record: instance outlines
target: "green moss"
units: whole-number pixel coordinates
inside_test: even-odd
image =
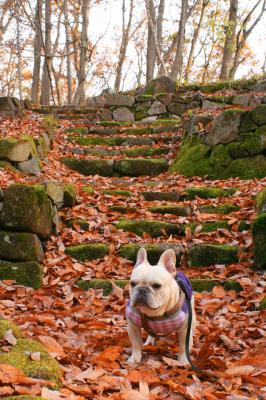
[[[19,328],[14,324],[10,321],[2,319],[0,319],[0,339],[1,341],[4,337],[6,332],[10,330],[12,331],[13,335],[16,339],[18,339],[22,338],[22,334]]]
[[[113,168],[113,161],[111,160],[97,159],[84,159],[66,158],[62,158],[60,161],[71,169],[80,173],[87,176],[92,175],[109,176],[113,176],[114,173]]]
[[[70,128],[66,130],[66,133],[72,133],[78,135],[85,135],[89,133],[89,129],[86,127],[79,127],[75,128]]]
[[[254,133],[243,133],[239,135],[239,142],[241,142],[241,146],[249,155],[253,156],[262,153],[266,148],[266,131],[263,131],[259,129]]]
[[[148,255],[148,259],[151,264],[154,265],[158,264],[159,259],[163,252],[169,249],[173,249],[176,255],[176,266],[179,267],[181,258],[182,246],[176,243],[167,242],[163,244],[133,244],[133,243],[121,246],[119,250],[119,256],[135,263],[136,262],[138,250],[143,246],[146,250]]]
[[[122,131],[123,134],[132,135],[149,135],[153,133],[153,129],[151,128],[129,128]]]
[[[228,152],[233,159],[236,159],[248,157],[248,151],[243,147],[241,143],[237,142],[232,142],[225,146]]]
[[[266,269],[266,254],[265,250],[266,242],[266,213],[263,213],[257,217],[254,222],[252,229],[252,234],[254,246],[254,263],[256,268],[261,269]]]
[[[242,290],[241,286],[238,282],[234,281],[227,281],[221,282],[209,279],[195,279],[191,278],[190,281],[194,291],[199,292],[206,292],[204,291],[210,292],[214,287],[218,285],[222,285],[226,290],[234,290],[238,292]],[[82,289],[86,290],[93,289],[103,289],[103,296],[109,296],[113,289],[112,286],[111,281],[106,280],[102,279],[91,279],[93,280],[85,281],[81,280],[77,282],[77,286]],[[129,280],[112,280],[115,284],[123,289],[129,284]]]
[[[16,262],[16,263],[5,261],[0,261],[0,280],[14,280],[18,284],[30,287],[32,287],[36,289],[41,287],[42,283],[43,272],[42,267],[39,263],[34,261],[22,262]]]
[[[214,146],[211,153],[209,161],[211,165],[215,166],[216,165],[220,165],[224,167],[227,167],[230,163],[232,160],[229,154],[228,153],[227,148],[225,145],[221,144]]]
[[[75,246],[67,247],[64,252],[73,258],[79,261],[91,261],[96,259],[100,259],[104,257],[109,254],[109,246],[104,244],[100,244],[99,243],[95,244],[87,244]]]
[[[245,111],[241,109],[233,108],[231,109],[225,110],[223,113],[224,117],[229,119],[230,118],[231,118],[237,114],[244,115],[245,113]]]
[[[259,214],[266,212],[266,188],[265,190],[259,193],[258,194],[256,197],[256,208]]]
[[[153,93],[149,94],[145,94],[137,96],[136,99],[137,102],[143,103],[151,101],[155,101],[156,99],[156,97],[152,95]]]
[[[261,310],[266,309],[266,295],[263,300],[262,299],[258,308]]]
[[[84,137],[71,137],[72,136],[68,137],[69,141],[77,143],[82,146],[99,145],[114,146],[118,146],[123,145],[121,144],[127,140],[127,138],[125,137],[88,137],[90,138]]]
[[[156,175],[161,173],[167,171],[168,167],[168,160],[164,159],[145,159],[139,158],[133,159],[128,158],[115,161],[114,170],[120,174],[126,176],[137,176],[152,175]]]
[[[162,206],[156,206],[148,208],[149,211],[153,213],[163,214],[170,214],[178,216],[186,216],[190,215],[191,211],[191,208],[187,206],[181,206],[183,205],[178,206],[172,205],[164,205]]]
[[[238,189],[234,188],[225,189],[210,187],[192,187],[186,189],[183,195],[183,198],[187,200],[193,200],[197,197],[204,199],[226,197],[230,196],[237,192]]]
[[[242,119],[239,131],[241,133],[246,133],[254,131],[257,129],[257,125],[253,122],[251,118],[250,113],[245,113]]]
[[[99,125],[105,127],[120,126],[126,126],[129,124],[126,122],[110,121],[101,121],[100,123],[99,121]]]
[[[176,119],[172,119],[170,118],[168,119],[158,119],[152,124],[155,126],[164,126],[168,127],[169,126],[178,126],[180,124],[181,120],[180,118]]]
[[[134,148],[125,149],[123,152],[127,157],[150,156],[168,154],[169,152],[169,148],[157,147],[159,148],[142,147],[136,148],[138,147]]]
[[[111,206],[109,209],[114,212],[119,212],[117,213],[125,214],[133,212],[136,212],[137,210],[138,209],[134,207],[124,206]]]
[[[23,135],[22,138],[24,140],[30,142],[31,146],[31,155],[36,158],[39,168],[42,169],[43,167],[43,165],[38,153],[36,145],[34,138],[30,135]]]
[[[42,261],[44,256],[42,246],[38,236],[30,233],[20,233],[14,232],[0,231],[0,259],[15,261]]]
[[[53,135],[54,131],[59,128],[59,122],[57,118],[53,115],[45,115],[47,116],[43,116],[42,121],[41,127],[42,125],[42,127],[48,134]]]
[[[61,378],[60,369],[57,361],[52,358],[44,347],[39,343],[35,341],[26,339],[18,339],[17,344],[11,347],[8,353],[4,352],[0,352],[0,364],[8,364],[20,369],[29,377],[47,380],[55,383],[59,388],[61,384]],[[40,361],[35,361],[30,357],[31,353],[35,353],[40,351]]]
[[[240,232],[247,231],[250,229],[250,224],[249,222],[245,220],[240,220],[242,221],[239,221],[238,231]]]
[[[206,233],[210,232],[215,231],[219,229],[226,229],[230,230],[230,225],[228,225],[228,222],[224,220],[221,220],[217,221],[209,221],[199,224],[201,223],[190,223],[185,226],[188,227],[191,229],[192,233],[194,233],[196,228],[200,225],[202,225],[201,233],[202,232]]]
[[[67,207],[72,207],[76,202],[76,188],[74,184],[67,184],[63,185],[62,189],[64,193],[64,205]]]
[[[94,195],[94,188],[91,186],[83,186],[85,187],[81,187],[83,188],[81,189],[84,193],[92,195],[93,193]]]
[[[23,175],[24,175],[24,173],[18,170],[10,163],[6,161],[0,161],[0,168],[11,172],[16,174]]]
[[[180,225],[176,224],[169,223],[161,221],[149,220],[120,220],[116,226],[117,230],[118,229],[135,233],[137,236],[141,236],[146,233],[153,237],[157,237],[167,235],[180,235],[182,232]]]
[[[216,82],[212,83],[204,84],[199,84],[201,85],[196,84],[184,86],[179,88],[179,91],[184,92],[191,91],[195,91],[199,90],[204,93],[211,93],[225,89],[237,89],[235,90],[244,89],[252,89],[253,87],[256,83],[258,79],[255,77],[254,77],[247,79],[243,79],[231,81]]]
[[[89,224],[86,220],[80,219],[73,219],[66,221],[67,228],[68,227],[72,228],[76,225],[78,225],[83,231],[89,230],[90,225]]]
[[[213,205],[204,205],[199,207],[200,212],[202,213],[215,214],[219,214],[226,215],[236,211],[239,211],[240,209],[241,208],[236,205],[231,203],[223,203],[225,204],[220,204],[216,207]]]
[[[189,250],[189,265],[194,267],[199,266],[205,266],[221,264],[221,265],[225,264],[238,263],[238,258],[239,248],[235,246],[226,245],[204,244],[197,244],[192,246]]]
[[[132,192],[125,190],[112,190],[106,189],[102,191],[103,194],[111,196],[128,197],[132,197]]]
[[[135,113],[135,120],[138,121],[139,121],[147,117],[148,115],[146,110],[144,109],[138,109],[140,110],[136,110]]]
[[[266,175],[266,157],[262,155],[258,155],[254,157],[248,157],[246,158],[233,160],[224,172],[222,177],[226,179],[232,177],[240,177],[241,179],[245,179],[264,178]]]
[[[256,125],[261,126],[265,124],[266,124],[266,104],[261,104],[251,111],[250,110],[250,115],[251,119]]]
[[[220,96],[216,95],[218,96],[210,96],[206,99],[213,101],[226,104],[232,104],[233,98],[235,96],[224,96],[218,95]]]

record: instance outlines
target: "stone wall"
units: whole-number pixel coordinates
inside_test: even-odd
[[[266,246],[266,189],[260,193],[259,193],[256,199],[256,207],[258,215],[254,222],[252,229],[253,242],[254,246],[254,263],[256,268],[262,269],[266,269],[266,254],[265,250]]]
[[[65,187],[60,187],[55,181],[46,181],[39,185],[14,184],[10,186],[4,191],[1,190],[0,217],[0,280],[14,280],[18,284],[29,286],[36,288],[40,287],[42,282],[42,263],[44,256],[43,246],[53,233],[58,233],[60,226],[60,221],[58,215],[58,209],[64,206],[72,206],[75,200],[75,194],[73,188],[69,186]]]
[[[227,110],[213,119],[212,115],[191,115],[187,125],[187,131],[179,152],[171,168],[172,172],[176,172],[188,176],[206,176],[212,179],[224,179],[232,177],[239,177],[243,179],[262,178],[266,177],[266,104],[262,104],[249,111],[245,111],[235,108]]]

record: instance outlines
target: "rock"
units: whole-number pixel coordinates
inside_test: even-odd
[[[209,160],[210,164],[215,166],[216,165],[222,165],[220,166],[226,167],[229,165],[232,160],[232,159],[228,151],[226,146],[222,144],[220,144],[213,147],[212,150]]]
[[[253,156],[262,153],[266,150],[266,126],[262,126],[255,131],[257,132],[245,133],[241,133],[239,136],[238,140],[241,144],[242,149],[246,151],[249,155]]]
[[[248,93],[244,94],[242,94],[234,96],[233,95],[232,104],[236,105],[240,105],[245,107],[250,105],[254,104],[254,99],[252,95]]]
[[[127,197],[132,197],[132,192],[125,190],[118,190],[110,189],[106,189],[101,192],[104,194],[110,196]]]
[[[254,131],[257,129],[257,125],[253,122],[251,118],[250,113],[245,113],[242,119],[239,131],[241,133],[246,133]]]
[[[258,106],[253,110],[249,112],[252,121],[257,125],[259,126],[266,125],[266,105],[264,104],[262,104]]]
[[[184,192],[182,196],[183,199],[188,200],[193,200],[197,198],[198,197],[204,199],[216,198],[223,197],[228,197],[232,195],[237,192],[238,189],[235,188],[225,189],[213,187],[190,187],[192,188],[187,188]]]
[[[266,213],[266,188],[265,190],[259,193],[256,197],[256,211],[257,209],[258,214]]]
[[[256,268],[261,269],[266,269],[266,254],[265,250],[266,242],[266,213],[261,213],[255,220],[252,229],[252,235],[254,247],[254,263]]]
[[[237,139],[239,133],[239,129],[241,121],[243,114],[243,110],[235,110],[231,109],[233,110],[228,110],[214,119],[212,127],[209,134],[206,139],[206,143],[210,146],[213,146],[219,144],[226,144],[231,142]]]
[[[261,104],[266,104],[266,96],[263,97],[261,102],[263,103]]]
[[[105,97],[105,106],[110,107],[110,106],[125,107],[131,107],[133,106],[135,102],[135,98],[132,96],[125,95],[121,94],[106,94]]]
[[[40,288],[42,284],[42,280],[43,276],[42,267],[38,262],[34,261],[16,262],[12,262],[0,260],[0,280],[14,280],[17,284],[29,287],[32,287],[36,289]],[[0,361],[1,359],[1,352],[0,354]]]
[[[157,100],[158,100],[167,106],[174,102],[175,96],[173,93],[162,93],[158,95],[157,96]]]
[[[259,80],[256,85],[255,89],[258,91],[266,91],[266,81],[264,78],[263,80]]]
[[[108,121],[113,119],[113,115],[111,111],[109,109],[105,109],[101,111],[100,116],[100,120],[104,121]]]
[[[76,193],[76,188],[74,184],[66,184],[62,187],[63,191],[63,198],[64,206],[67,207],[72,207],[76,204],[77,200]]]
[[[148,102],[150,106],[152,102],[156,100],[156,97],[152,95],[146,94],[142,94],[144,95],[140,95],[136,97],[136,103],[146,103]]]
[[[212,110],[224,108],[228,105],[218,102],[211,101],[207,99],[203,99],[202,104],[202,110]]]
[[[144,159],[140,158],[134,159],[126,158],[128,159],[122,159],[115,161],[114,167],[114,171],[122,175],[127,176],[136,176],[153,175],[157,175],[168,170],[168,160],[164,159]]]
[[[0,224],[4,229],[21,232],[28,232],[37,234],[41,239],[45,240],[49,238],[52,232],[52,214],[51,203],[43,186],[37,185],[13,184],[6,190],[3,204],[3,208],[0,215]]]
[[[180,115],[184,114],[188,109],[188,105],[184,103],[172,103],[167,106],[168,113],[169,111],[171,114]]]
[[[127,259],[135,263],[136,261],[138,251],[142,246],[146,249],[148,256],[148,260],[151,265],[155,265],[158,263],[159,259],[163,252],[169,249],[175,250],[176,258],[176,267],[178,268],[180,264],[181,256],[183,252],[183,248],[180,244],[168,242],[163,244],[140,244],[142,245],[134,244],[129,244],[121,246],[118,253],[120,257]]]
[[[2,188],[0,186],[0,201],[2,201],[4,197],[4,193]]]
[[[4,260],[21,261],[37,261],[41,262],[43,260],[44,256],[42,245],[37,235],[29,233],[20,233],[8,232],[0,231],[0,259]]]
[[[148,115],[150,116],[163,114],[167,113],[167,110],[165,104],[164,104],[159,101],[155,101],[157,102],[154,102],[148,111]]]
[[[50,199],[52,200],[53,204],[57,205],[58,208],[61,208],[64,202],[64,192],[62,188],[56,181],[51,180],[47,180],[42,183]]]
[[[126,108],[117,108],[117,109],[113,111],[113,117],[116,121],[129,122],[134,122],[134,117],[133,113],[128,109]]]
[[[155,79],[150,82],[144,87],[137,90],[136,93],[137,95],[146,94],[153,95],[163,93],[176,93],[176,84],[175,80],[174,80],[169,77],[165,76],[158,77],[160,78]]]
[[[143,123],[147,123],[147,124],[155,122],[157,120],[157,116],[151,116],[147,117],[143,119],[142,120]]]
[[[140,137],[130,137],[126,138],[123,139],[125,139],[122,144],[125,146],[129,146],[140,145],[152,146],[154,143],[153,139],[152,138],[144,137],[146,138]]]
[[[36,157],[32,157],[32,158],[28,160],[23,162],[19,162],[17,165],[18,169],[23,172],[29,174],[33,175],[37,175],[41,170],[40,165]]]
[[[0,113],[3,113],[9,115],[13,117],[17,115],[19,112],[17,105],[13,102],[13,98],[11,97],[0,97]]]
[[[64,158],[60,161],[71,169],[80,173],[87,176],[92,175],[109,176],[113,176],[114,168],[113,170],[114,165],[114,161],[112,160],[96,159],[82,159],[68,158]]]
[[[224,172],[222,178],[227,179],[231,177],[239,177],[243,179],[252,179],[256,178],[263,179],[266,175],[266,157],[263,155],[258,155],[254,157],[248,157],[246,158],[233,160]]]
[[[92,260],[104,258],[105,256],[109,254],[109,246],[104,244],[96,243],[98,244],[89,244],[74,246],[68,247],[65,249],[65,253],[75,259],[82,262],[87,261],[92,261]]]
[[[28,160],[29,157],[31,153],[31,145],[30,141],[25,140],[21,141],[17,141],[16,139],[0,139],[0,159],[15,162],[22,162]]]
[[[229,154],[233,159],[238,159],[248,157],[249,155],[248,151],[243,147],[241,143],[237,142],[230,142],[226,147]]]
[[[180,194],[177,192],[157,192],[150,191],[146,192],[142,192],[141,194],[147,202],[148,201],[178,201],[180,197]]]
[[[118,222],[115,228],[135,233],[138,236],[142,236],[144,232],[148,234],[152,237],[155,237],[175,235],[179,236],[182,232],[182,229],[180,225],[166,222],[162,221],[152,220],[126,220],[126,219]]]
[[[232,203],[222,203],[224,204],[212,205],[205,205],[199,206],[199,209],[200,213],[209,214],[219,214],[226,215],[236,211],[240,211],[240,207]]]
[[[189,250],[188,259],[189,257],[189,265],[193,267],[200,266],[204,266],[217,265],[219,264],[224,265],[236,263],[240,260],[238,254],[240,251],[239,247],[227,245],[205,244],[194,244]]]
[[[187,126],[187,130],[189,135],[193,135],[193,134],[197,133],[204,128],[209,124],[209,122],[213,120],[213,116],[206,115],[202,114],[193,114],[189,119]]]
[[[178,216],[183,216],[185,217],[190,215],[192,210],[191,209],[190,207],[186,206],[181,206],[183,205],[178,206],[172,205],[161,205],[163,206],[159,206],[149,207],[148,210],[153,213],[156,213],[164,215],[165,214],[170,214]]]

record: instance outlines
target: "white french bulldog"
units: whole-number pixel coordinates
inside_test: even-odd
[[[178,284],[176,278],[177,274],[176,267],[176,256],[172,249],[166,250],[161,256],[157,266],[150,265],[147,259],[147,254],[146,249],[142,248],[138,251],[136,264],[131,275],[130,290],[130,300],[127,306],[126,313],[128,325],[128,332],[130,340],[132,344],[133,351],[131,356],[128,360],[129,364],[140,363],[142,356],[142,348],[141,327],[146,326],[149,335],[144,345],[154,344],[156,333],[161,336],[169,333],[173,331],[177,331],[179,342],[179,360],[182,365],[188,364],[185,348],[188,315],[185,303],[185,296]],[[193,337],[196,325],[196,319],[194,307],[194,299],[191,292],[192,322],[190,336],[190,340],[189,351],[192,347],[193,343]]]

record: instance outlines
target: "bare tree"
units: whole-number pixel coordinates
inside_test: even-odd
[[[34,39],[34,62],[33,73],[31,93],[31,99],[34,103],[38,103],[39,101],[40,83],[41,63],[42,41],[42,27],[41,29],[42,21],[42,14],[43,0],[37,0],[36,7],[34,25],[35,36]]]
[[[120,88],[122,76],[122,70],[125,59],[130,36],[130,32],[132,21],[133,14],[134,0],[130,0],[130,4],[129,15],[127,25],[125,20],[126,18],[126,1],[122,0],[122,38],[119,53],[119,57],[117,66],[116,71],[116,76],[114,88],[116,92],[118,92]]]
[[[16,41],[17,61],[17,71],[18,83],[19,97],[21,101],[23,99],[22,88],[22,57],[21,50],[22,52],[21,45],[21,24],[20,13],[19,2],[20,1],[16,0],[15,4],[15,8],[16,28]]]
[[[174,80],[179,79],[181,79],[183,70],[183,56],[184,52],[185,34],[185,28],[188,17],[188,0],[182,0],[181,10],[181,14],[179,24],[179,28],[177,36],[177,42],[175,56],[172,67],[171,72],[171,76]]]
[[[229,16],[228,21],[225,28],[226,32],[225,43],[223,53],[222,64],[220,76],[220,80],[230,79],[230,73],[233,63],[233,59],[235,51],[236,41],[236,32],[238,20],[238,0],[230,0]]]
[[[80,57],[78,71],[78,82],[76,90],[74,97],[74,104],[81,105],[79,104],[84,104],[85,100],[85,88],[86,72],[88,52],[88,47],[89,41],[88,36],[89,14],[90,7],[91,1],[89,0],[82,0],[81,12],[82,16],[82,29],[81,36]]]
[[[14,16],[13,2],[13,0],[6,0],[5,2],[4,0],[0,6],[0,43],[2,42],[3,38],[3,36],[9,27],[12,20]]]
[[[72,86],[71,65],[71,56],[70,51],[71,51],[70,30],[69,22],[68,9],[68,0],[64,0],[63,6],[64,8],[64,22],[65,26],[66,46],[65,45],[66,52],[67,72],[67,100],[68,104],[71,104],[72,100]]]
[[[43,74],[42,78],[41,99],[41,104],[46,105],[50,105],[51,89],[52,83],[51,76],[52,56],[51,51],[52,53],[51,31],[52,31],[51,18],[51,0],[45,0],[45,34],[44,53]]]

